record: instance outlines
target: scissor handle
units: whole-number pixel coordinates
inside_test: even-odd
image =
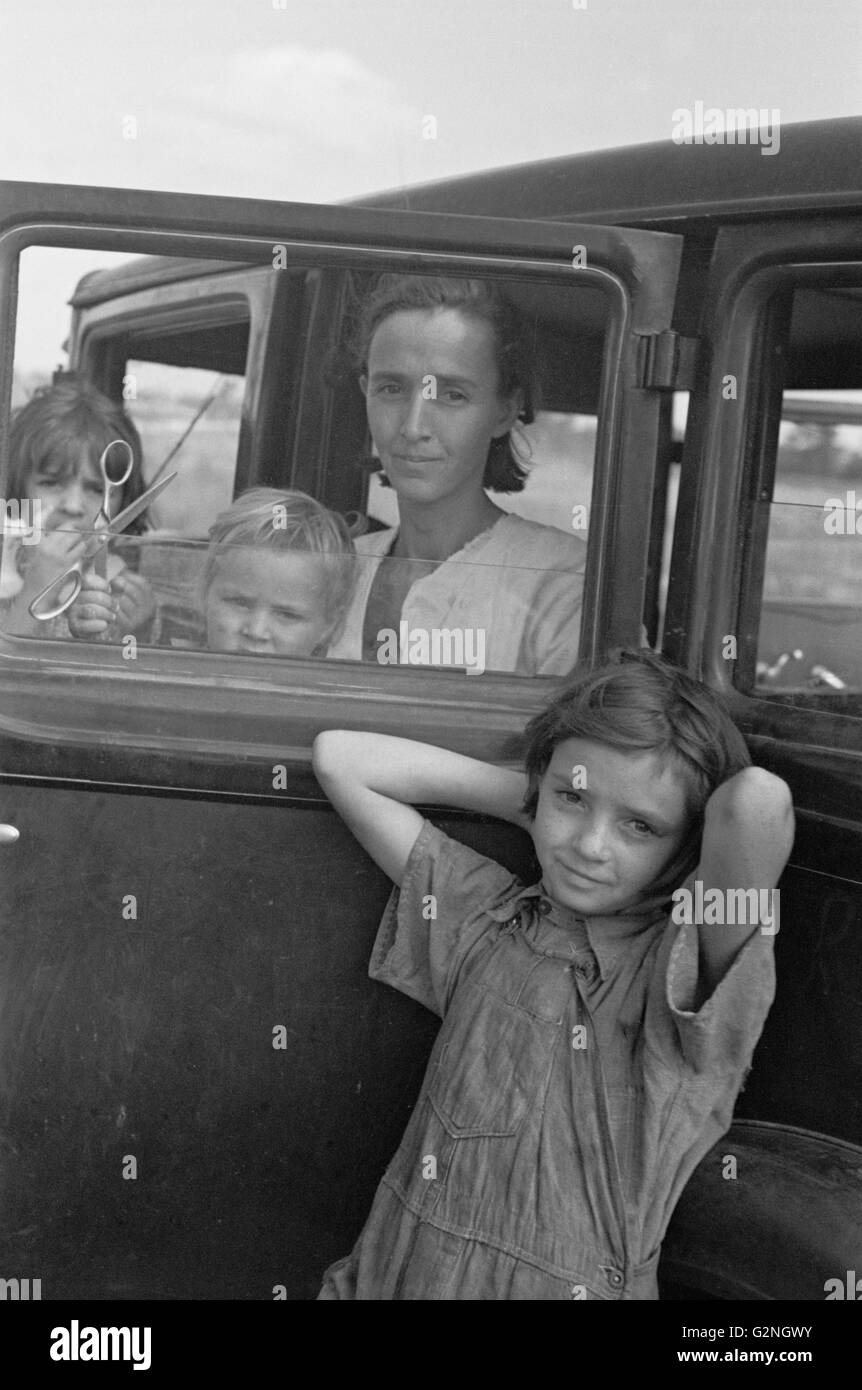
[[[134,456],[132,448],[127,441],[119,438],[110,442],[101,454],[99,465],[104,482],[113,487],[123,486],[129,480],[134,464]],[[107,462],[110,452],[117,447],[124,449],[127,453],[127,461],[122,475],[113,479],[108,473]]]
[[[100,456],[99,465],[103,481],[103,494],[102,503],[93,523],[94,530],[109,526],[111,519],[110,499],[112,492],[123,487],[130,476],[134,465],[134,456],[132,448],[126,440],[118,438],[110,441]],[[126,451],[127,456],[124,469],[120,476],[112,479],[108,470],[108,459],[112,450],[118,447]],[[107,578],[107,553],[103,548],[97,555],[94,561],[95,572],[102,578]]]
[[[80,559],[65,572],[50,582],[32,601],[29,606],[30,616],[39,621],[47,621],[64,613],[74,602],[82,588],[83,580],[82,576],[83,564]],[[54,592],[62,594],[65,586],[71,581],[73,586],[71,593],[52,606],[46,608],[43,603]]]

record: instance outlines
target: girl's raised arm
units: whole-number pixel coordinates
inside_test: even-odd
[[[414,808],[414,803],[445,804],[500,817],[527,828],[529,823],[519,810],[526,791],[526,777],[522,772],[498,767],[431,745],[385,735],[332,730],[318,734],[313,747],[313,768],[321,785],[353,834],[395,884],[401,884],[408,857],[422,825],[422,817]]]
[[[782,780],[760,767],[747,767],[719,786],[713,793],[706,806],[700,863],[694,877],[703,883],[703,901],[708,901],[709,890],[718,889],[726,906],[732,893],[735,903],[761,902],[761,890],[770,890],[777,884],[792,849],[795,823],[790,790]],[[721,913],[722,920],[699,925],[700,993],[706,999],[724,975],[746,939],[759,929],[773,934],[778,926],[774,901],[770,900],[764,921],[752,920],[748,910],[740,923],[738,911]]]

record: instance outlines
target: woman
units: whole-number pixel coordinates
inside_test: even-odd
[[[532,675],[566,673],[576,662],[585,547],[581,539],[508,513],[491,501],[485,488],[507,493],[523,490],[526,474],[513,445],[512,432],[517,420],[532,421],[530,355],[516,310],[496,287],[483,280],[386,275],[364,305],[359,326],[356,356],[370,429],[383,471],[398,497],[399,527],[356,538],[357,554],[371,557],[361,565],[342,638],[329,649],[332,657],[391,660],[391,632],[405,636],[442,629],[482,631],[485,669]]]

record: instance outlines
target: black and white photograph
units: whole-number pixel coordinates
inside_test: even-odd
[[[273,1305],[319,1301],[548,1301],[652,1304],[567,1325],[620,1343],[619,1368],[658,1372],[690,1362],[825,1367],[850,1324],[823,1303],[862,1301],[862,8],[851,0],[77,0],[0,0],[0,1303],[26,1367],[63,1375],[104,1361],[162,1376],[194,1366],[168,1339],[196,1304],[216,1371],[232,1325],[281,1339],[296,1316]]]

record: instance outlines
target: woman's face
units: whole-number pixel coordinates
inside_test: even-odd
[[[523,403],[521,392],[506,400],[498,395],[499,382],[491,326],[452,308],[409,310],[395,312],[379,324],[368,351],[367,374],[359,380],[366,397],[369,426],[384,470],[400,498],[420,505],[475,496],[481,492],[490,441],[509,432]]]

